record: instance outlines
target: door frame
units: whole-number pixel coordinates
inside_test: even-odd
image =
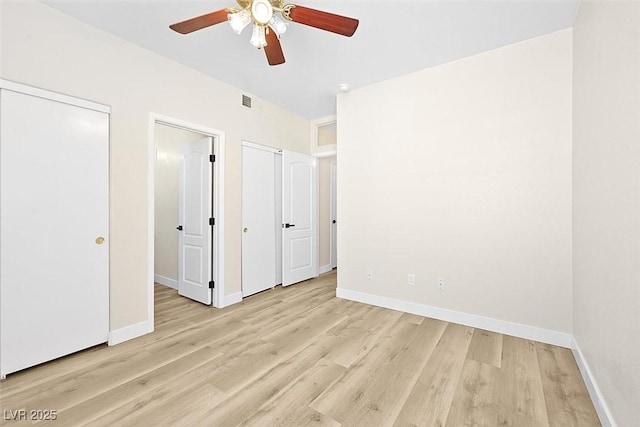
[[[148,318],[151,324],[154,324],[154,255],[155,232],[155,160],[156,153],[155,134],[155,124],[163,125],[201,134],[213,138],[213,154],[215,158],[215,163],[213,169],[213,215],[215,222],[213,229],[213,276],[211,280],[215,280],[215,286],[213,294],[213,307],[222,308],[226,306],[224,299],[224,203],[225,147],[225,132],[175,118],[151,112],[149,116],[148,171],[148,250],[147,271],[148,293]]]

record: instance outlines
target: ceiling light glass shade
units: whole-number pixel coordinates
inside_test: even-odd
[[[255,21],[261,24],[267,24],[273,16],[273,10],[272,6],[268,0],[254,0],[251,7],[251,12]]]
[[[237,34],[241,34],[243,30],[251,21],[251,13],[245,9],[238,12],[228,14],[228,19],[230,24],[232,28]]]
[[[257,48],[261,48],[267,45],[265,31],[265,27],[261,25],[254,25],[253,30],[252,36],[250,42],[253,46]]]
[[[280,36],[286,32],[288,24],[286,23],[281,19],[275,15],[274,14],[268,24],[278,36]]]

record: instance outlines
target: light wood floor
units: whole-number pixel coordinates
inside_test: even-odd
[[[57,420],[46,422],[52,425],[139,426],[183,425],[188,426],[282,425],[373,426],[598,426],[599,422],[570,350],[335,298],[335,272],[314,280],[262,293],[226,309],[212,309],[178,296],[174,290],[156,285],[156,332],[114,347],[101,346],[11,375],[0,386],[0,407],[4,410],[33,409],[58,410]],[[0,424],[16,426],[17,422],[1,420]]]

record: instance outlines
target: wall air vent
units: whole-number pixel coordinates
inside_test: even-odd
[[[249,96],[245,95],[242,95],[242,105],[248,108],[252,108],[252,100]]]

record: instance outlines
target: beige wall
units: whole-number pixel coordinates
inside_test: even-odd
[[[331,162],[336,160],[335,156],[320,158],[318,162],[319,196],[319,267],[327,267],[331,264],[330,253],[331,216]]]
[[[337,142],[337,135],[336,133],[337,129],[337,125],[334,123],[327,125],[317,127],[317,146],[335,145]]]
[[[341,224],[338,230],[338,288],[347,289],[565,332],[571,332],[572,279],[571,262],[571,137],[572,31],[566,30],[338,95],[338,216]],[[416,274],[416,286],[407,286],[407,273]],[[437,278],[445,278],[445,291],[436,290]],[[373,280],[366,280],[366,270],[373,269]]]
[[[237,89],[82,23],[37,2],[4,2],[0,26],[2,42],[2,78],[90,100],[111,106],[111,143],[110,147],[111,177],[110,326],[113,330],[147,320],[148,240],[148,193],[154,184],[148,180],[149,113],[154,112],[225,132],[226,139],[225,214],[225,291],[227,295],[240,291],[241,163],[241,140],[245,139],[266,145],[308,153],[310,144],[310,122],[264,101],[260,113],[241,106],[241,91]]]
[[[618,426],[640,426],[640,241],[640,2],[631,2],[583,2],[578,13],[574,31],[573,195],[574,309],[574,336]]]
[[[155,210],[154,267],[154,274],[178,281],[178,233],[176,228],[179,223],[178,212],[180,156],[189,143],[204,138],[203,135],[163,125],[156,124],[154,133],[156,146],[155,181]]]

